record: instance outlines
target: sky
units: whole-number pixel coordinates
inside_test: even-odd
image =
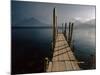
[[[18,1],[12,1],[11,9],[12,13],[11,12],[12,20],[13,24],[15,24],[21,21],[22,20],[34,17],[36,19],[46,24],[52,24],[52,18],[53,12],[53,8],[56,8],[57,21],[59,24],[62,23],[71,21],[78,20],[82,22],[89,21],[87,20],[95,19],[95,6],[89,5],[77,5],[67,4],[63,4],[47,3],[32,2]]]

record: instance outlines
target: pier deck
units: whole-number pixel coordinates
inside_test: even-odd
[[[58,33],[56,39],[54,51],[52,61],[50,62],[49,63],[47,70],[47,72],[51,72],[62,71],[75,70],[79,70],[80,68],[74,55],[66,40],[65,39],[64,35],[62,33]]]

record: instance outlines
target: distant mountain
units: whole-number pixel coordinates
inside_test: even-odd
[[[12,26],[17,26],[21,27],[19,26],[24,27],[22,26],[27,27],[32,27],[37,26],[35,27],[40,26],[47,26],[47,24],[43,23],[36,19],[32,17],[33,18],[30,18],[22,20],[14,25]]]
[[[96,23],[96,19],[91,19],[93,20],[90,20],[84,23],[86,24],[95,25]]]
[[[94,19],[92,19],[83,23],[79,21],[75,21],[74,24],[74,28],[84,28],[95,27],[96,23],[96,20]]]
[[[74,23],[75,26],[82,24],[82,22],[78,20],[75,20]]]

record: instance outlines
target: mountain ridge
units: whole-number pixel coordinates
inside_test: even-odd
[[[24,19],[13,25],[14,26],[22,26],[20,27],[24,26],[28,27],[29,26],[46,26],[48,25],[32,17],[30,18]]]

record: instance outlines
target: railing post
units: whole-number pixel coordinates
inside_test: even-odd
[[[63,28],[63,22],[62,25],[62,33],[64,33]]]
[[[55,46],[56,33],[56,29],[55,16],[55,7],[53,10],[53,51]]]
[[[71,44],[73,32],[73,27],[74,23],[69,23],[69,32],[68,39],[69,47]]]
[[[74,23],[71,24],[71,29],[70,40],[70,45],[72,41],[73,30],[73,27]]]
[[[64,34],[66,41],[67,39],[66,32],[67,24],[66,22],[65,25]]]
[[[56,37],[58,33],[57,21],[57,15],[56,17]]]
[[[69,27],[68,38],[68,44],[70,41],[70,27],[71,23],[69,21]]]

